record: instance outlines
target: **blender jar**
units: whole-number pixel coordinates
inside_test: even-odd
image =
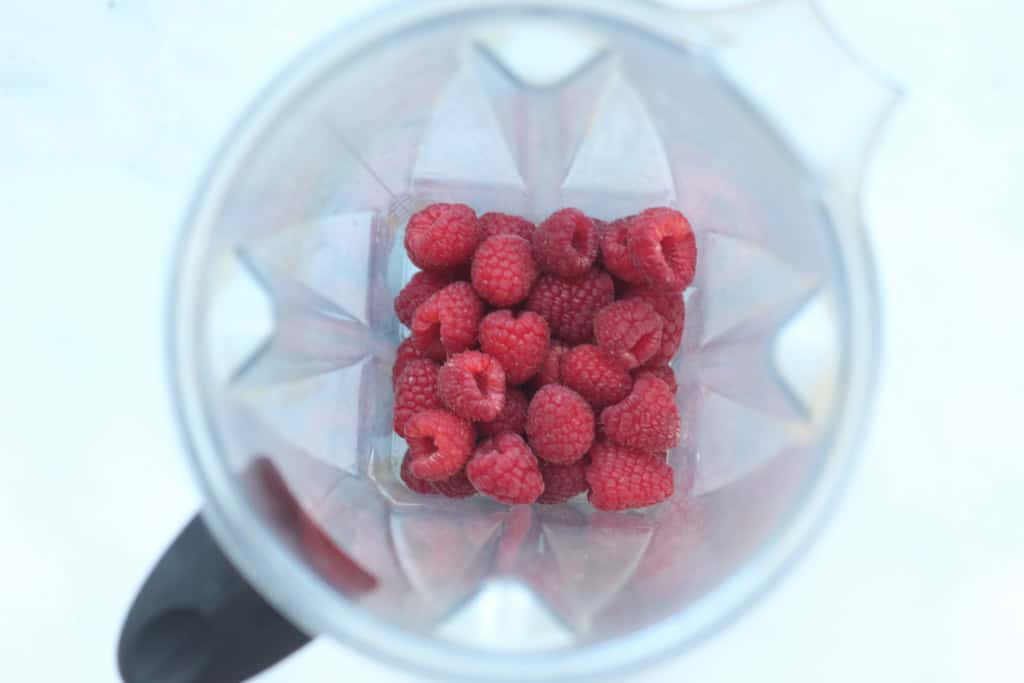
[[[230,680],[250,675],[301,645],[308,634],[326,634],[424,674],[476,681],[573,680],[635,669],[683,650],[736,615],[780,576],[817,530],[846,475],[864,421],[877,362],[878,320],[873,275],[859,217],[859,178],[870,145],[896,94],[841,44],[807,0],[762,1],[729,11],[690,11],[652,2],[442,0],[394,5],[338,31],[287,69],[257,100],[216,158],[192,206],[178,256],[169,344],[176,403],[190,460],[205,497],[204,525],[195,520],[163,559],[129,615],[121,645],[121,669],[129,680]],[[567,205],[606,221],[656,205],[674,206],[690,217],[699,243],[698,279],[687,293],[686,331],[676,365],[684,440],[669,456],[678,476],[674,499],[637,513],[603,513],[579,499],[567,505],[507,507],[479,497],[456,501],[413,494],[397,478],[404,445],[391,431],[391,362],[403,334],[390,303],[414,270],[401,248],[405,222],[417,209],[435,201],[465,202],[478,211],[507,211],[537,221]]]

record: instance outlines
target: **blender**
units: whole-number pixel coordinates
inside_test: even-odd
[[[639,669],[687,649],[735,617],[781,576],[819,530],[847,475],[868,411],[879,351],[876,288],[859,212],[860,179],[870,146],[898,94],[835,37],[810,0],[767,0],[727,10],[684,9],[667,2],[439,0],[388,5],[310,48],[260,95],[217,155],[191,207],[178,254],[168,344],[175,402],[188,456],[204,496],[204,508],[162,558],[128,614],[118,654],[122,675],[129,681],[230,681],[254,675],[321,633],[426,676],[473,681],[587,681]],[[678,478],[673,499],[636,513],[599,512],[580,499],[564,506],[507,506],[479,497],[459,501],[419,495],[405,488],[397,472],[405,445],[391,430],[391,364],[403,334],[390,302],[415,270],[402,249],[405,222],[432,202],[458,202],[538,220],[567,205],[607,221],[660,204],[680,209],[694,225],[700,255],[681,350],[675,359],[684,439],[668,456]]]

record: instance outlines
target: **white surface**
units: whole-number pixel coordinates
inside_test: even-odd
[[[0,9],[0,308],[4,319],[0,341],[0,535],[7,547],[1,568],[0,679],[15,681],[115,681],[114,646],[120,620],[149,566],[198,503],[168,414],[162,353],[162,319],[170,249],[183,206],[214,144],[267,76],[359,2],[200,0],[7,0]],[[1024,608],[1024,454],[1018,434],[1024,400],[1024,335],[1019,278],[1024,251],[1024,85],[1018,73],[1024,61],[1024,4],[1016,0],[824,0],[825,11],[859,52],[905,85],[907,97],[886,131],[868,178],[866,202],[885,300],[886,352],[876,418],[855,481],[824,539],[777,590],[738,623],[689,655],[638,681],[924,681],[1021,680],[1024,676],[1015,646]],[[345,649],[321,640],[259,679],[265,681],[411,681]]]

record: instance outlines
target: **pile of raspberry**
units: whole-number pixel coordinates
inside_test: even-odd
[[[417,493],[461,498],[480,493],[507,504],[562,503],[585,491],[595,509],[624,510],[649,506],[672,496],[675,480],[666,455],[680,440],[680,417],[675,403],[676,379],[669,364],[680,346],[685,316],[682,292],[694,279],[696,259],[695,237],[686,217],[672,208],[653,208],[606,224],[572,208],[561,209],[537,225],[517,216],[492,212],[480,216],[463,204],[432,204],[409,218],[404,243],[410,260],[420,268],[394,300],[395,313],[412,334],[399,347],[394,367],[394,431],[409,443],[400,470],[406,486]]]

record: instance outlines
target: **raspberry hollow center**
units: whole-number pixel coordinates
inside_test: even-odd
[[[669,264],[673,266],[678,264],[682,264],[685,259],[682,241],[678,236],[671,235],[663,238],[660,242],[660,247],[664,260]]]

